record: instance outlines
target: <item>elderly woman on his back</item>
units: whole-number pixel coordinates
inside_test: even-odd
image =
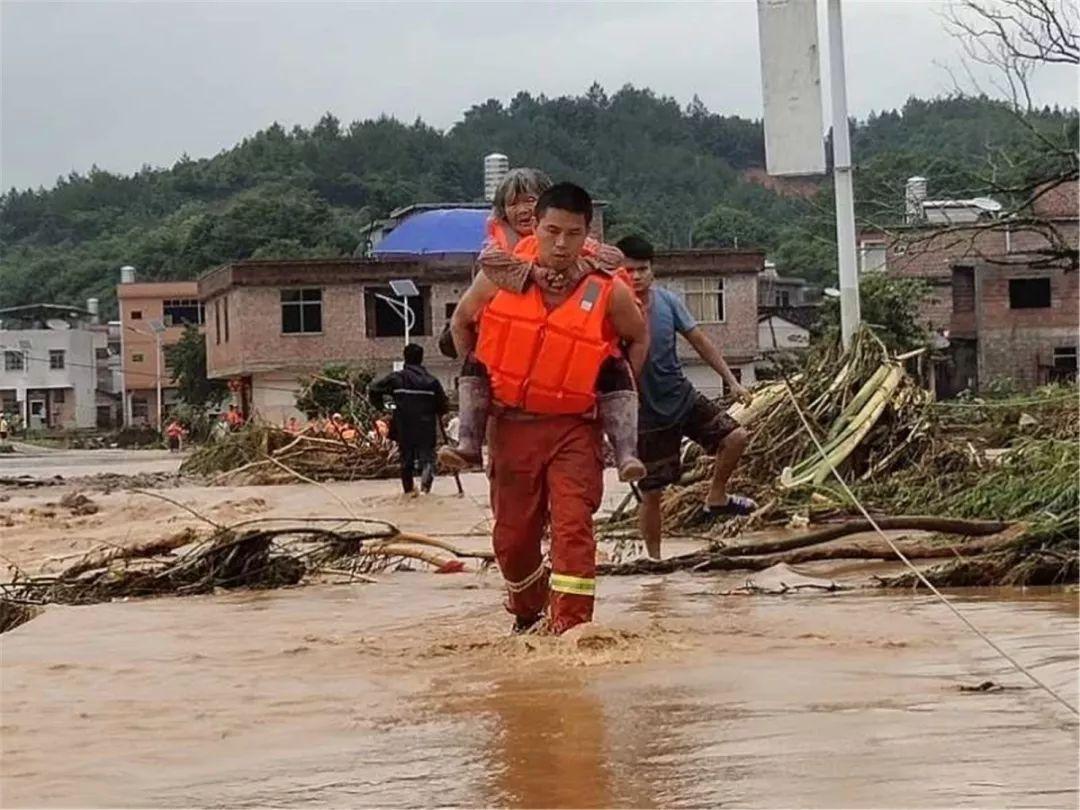
[[[487,238],[478,258],[479,270],[496,285],[510,292],[523,293],[538,270],[525,251],[515,251],[521,242],[534,236],[536,202],[540,195],[553,185],[549,177],[539,170],[524,168],[510,171],[497,188],[487,228]],[[597,412],[614,451],[620,480],[635,481],[645,476],[645,467],[636,456],[638,404],[630,365],[621,357],[611,357],[602,369],[597,384]],[[458,470],[479,464],[490,403],[490,387],[484,366],[469,356],[464,362],[458,382],[459,420],[457,444],[441,448],[438,459],[450,469]],[[555,278],[547,277],[546,284],[553,289],[576,286],[583,276],[593,272],[616,273],[624,258],[619,250],[590,238],[586,241],[581,257],[569,271]]]

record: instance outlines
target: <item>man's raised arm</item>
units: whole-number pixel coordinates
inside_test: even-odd
[[[478,273],[458,303],[451,318],[451,334],[459,358],[466,358],[476,345],[476,320],[481,310],[495,296],[499,288],[482,273]]]
[[[640,377],[648,354],[648,332],[646,322],[632,290],[623,281],[615,280],[608,311],[608,316],[615,331],[626,344],[627,357],[636,377]]]

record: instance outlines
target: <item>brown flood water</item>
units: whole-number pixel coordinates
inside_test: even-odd
[[[1059,705],[1028,684],[939,605],[911,594],[846,593],[771,597],[721,597],[739,579],[697,576],[604,579],[597,627],[568,639],[508,638],[495,576],[404,574],[386,575],[378,585],[323,585],[285,591],[56,608],[2,637],[0,802],[5,806],[430,806],[1077,807],[1077,726]],[[982,593],[960,597],[976,622],[1041,677],[1077,700],[1077,595]],[[972,694],[958,689],[987,679],[1020,689]]]

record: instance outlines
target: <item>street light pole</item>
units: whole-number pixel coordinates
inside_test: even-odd
[[[162,346],[161,331],[155,331],[156,357],[156,378],[157,416],[157,428],[159,432],[162,430],[162,385],[161,370]]]
[[[832,108],[832,143],[834,170],[834,179],[841,319],[841,337],[843,348],[849,348],[861,319],[856,258],[852,168],[847,102],[841,6],[841,0],[827,0],[830,65],[830,81]]]
[[[411,307],[409,307],[408,298],[402,296],[401,302],[404,324],[404,340],[406,345],[408,345],[410,340],[410,329],[412,317]]]

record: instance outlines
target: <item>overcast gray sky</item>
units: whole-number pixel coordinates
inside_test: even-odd
[[[410,122],[417,116],[440,128],[450,127],[470,105],[492,97],[506,101],[519,90],[557,95],[582,93],[595,79],[612,92],[628,82],[687,102],[696,92],[712,111],[757,117],[762,113],[754,0],[689,3],[335,3],[295,2],[52,3],[3,1],[0,7],[0,68],[0,166],[3,188],[52,185],[58,175],[92,166],[129,173],[144,164],[169,165],[185,152],[194,157],[209,156],[272,122],[310,126],[328,109],[344,122],[388,113]],[[900,106],[910,95],[931,96],[951,90],[951,79],[935,62],[957,64],[958,46],[943,29],[940,3],[914,0],[844,0],[850,110],[861,117],[871,110]],[[1039,103],[1076,105],[1076,74],[1067,69],[1043,72],[1034,82]]]

